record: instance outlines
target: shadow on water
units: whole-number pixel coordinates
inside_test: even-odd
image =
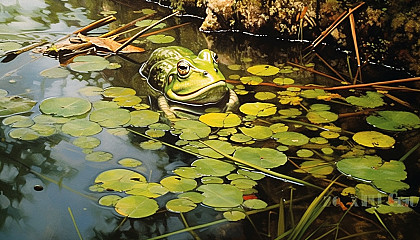
[[[77,234],[69,210],[70,208],[83,239],[143,239],[186,228],[177,213],[161,212],[144,219],[124,219],[112,209],[98,205],[98,199],[108,193],[91,192],[89,188],[98,174],[107,169],[122,168],[116,161],[128,157],[141,160],[143,164],[135,170],[143,174],[151,182],[157,182],[170,175],[175,168],[189,165],[195,158],[167,147],[156,150],[145,150],[138,146],[144,139],[133,135],[116,136],[104,131],[98,134],[101,144],[97,149],[114,153],[113,159],[105,163],[88,162],[82,149],[72,144],[74,137],[59,134],[33,141],[19,141],[8,136],[11,127],[2,125],[0,132],[0,228],[0,239],[77,239]],[[134,6],[127,6],[111,1],[82,1],[78,0],[60,1],[25,0],[18,3],[0,3],[1,15],[0,41],[12,41],[27,44],[43,39],[52,41],[89,23],[102,17],[101,11],[116,11],[117,21],[110,25],[111,30],[140,16],[132,10],[151,8],[159,12],[156,17],[168,15],[169,10],[143,1]],[[86,86],[97,86],[103,88],[111,86],[133,87],[143,99],[147,99],[147,86],[138,73],[139,65],[147,59],[152,50],[160,46],[140,38],[137,44],[146,49],[146,53],[129,55],[130,61],[114,55],[108,60],[122,64],[120,70],[105,70],[101,72],[78,73],[72,71],[70,75],[61,79],[48,79],[39,75],[40,71],[59,65],[59,61],[31,53],[24,53],[11,62],[0,65],[0,88],[5,89],[12,95],[20,95],[39,101],[50,97],[69,96],[81,97],[78,90]],[[306,44],[280,41],[268,38],[258,38],[237,33],[213,33],[207,34],[197,31],[199,24],[195,18],[183,17],[168,20],[168,26],[191,21],[189,26],[169,31],[177,39],[171,44],[184,46],[196,53],[205,48],[209,48],[217,52],[220,58],[222,72],[228,77],[237,73],[226,66],[239,63],[243,69],[256,64],[282,64],[288,61],[300,60],[305,56],[301,53]],[[254,239],[258,237],[248,221],[218,224],[197,232],[202,239]],[[280,197],[288,197],[286,190],[291,184],[266,179],[260,183],[261,196],[273,203],[278,203]],[[184,214],[187,221],[193,225],[203,224],[222,218],[222,213],[200,205],[195,211]],[[313,83],[323,85],[335,84],[331,80],[304,71],[291,74],[297,84]],[[345,54],[323,51],[336,69],[346,69],[347,65]],[[418,189],[419,185],[412,176],[414,170],[419,168],[412,159],[407,166],[410,184]],[[254,220],[259,230],[269,232],[270,220],[264,216]],[[395,72],[374,65],[372,76],[377,76],[377,72],[387,72],[381,78],[389,77]],[[337,214],[334,209],[327,209],[332,222],[337,222],[341,214]],[[161,208],[175,194],[168,194],[157,200]],[[300,190],[296,197],[314,194],[311,190],[296,186]],[[170,237],[172,239],[194,239],[188,232]],[[413,135],[402,141],[404,145],[411,146],[410,142],[417,141],[419,136]],[[367,222],[355,224],[362,229],[371,229]],[[304,212],[305,204],[296,208],[296,216]],[[41,114],[36,106],[28,115],[34,116]],[[99,33],[109,31],[106,26],[94,31]],[[260,91],[267,88],[253,87],[251,91]],[[356,123],[342,123],[352,129]],[[398,225],[398,218],[386,219]],[[407,221],[416,221],[416,216],[409,216]],[[166,141],[175,142],[175,137],[170,136]],[[401,96],[412,100],[413,96]],[[289,166],[286,172],[295,169]],[[335,109],[344,113],[346,109]],[[368,126],[356,126],[363,129]],[[269,148],[273,143],[266,143]],[[248,100],[242,96],[242,101]],[[92,97],[91,101],[98,100]]]

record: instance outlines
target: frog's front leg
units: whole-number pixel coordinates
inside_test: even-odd
[[[231,89],[229,89],[229,99],[226,105],[225,111],[228,112],[235,111],[237,108],[239,104],[239,99],[236,93]]]
[[[163,111],[165,115],[168,119],[175,119],[176,117],[175,113],[172,111],[168,103],[167,99],[163,96],[159,96],[157,100],[159,108],[159,109]]]

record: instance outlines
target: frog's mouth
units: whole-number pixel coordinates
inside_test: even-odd
[[[218,102],[225,96],[228,91],[228,89],[224,80],[221,80],[216,82],[199,89],[193,92],[186,94],[177,94],[170,89],[166,94],[169,99],[180,102],[185,103],[202,105],[207,104],[213,104]]]

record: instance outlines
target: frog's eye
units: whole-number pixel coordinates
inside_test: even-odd
[[[212,57],[215,64],[218,64],[219,60],[219,59],[217,54],[213,52]]]
[[[187,77],[188,73],[189,75],[190,70],[190,66],[186,61],[180,60],[182,61],[179,61],[177,65],[177,69],[179,77],[183,78]]]

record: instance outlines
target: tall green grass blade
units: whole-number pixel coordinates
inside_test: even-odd
[[[381,224],[384,228],[389,234],[393,240],[397,240],[396,239],[390,231],[386,226],[385,224],[380,217],[377,211],[376,210],[375,208],[374,213],[375,215]]]
[[[76,223],[74,216],[70,207],[68,207],[68,211],[70,215],[72,220],[77,233],[80,240],[83,240],[82,236]]]

